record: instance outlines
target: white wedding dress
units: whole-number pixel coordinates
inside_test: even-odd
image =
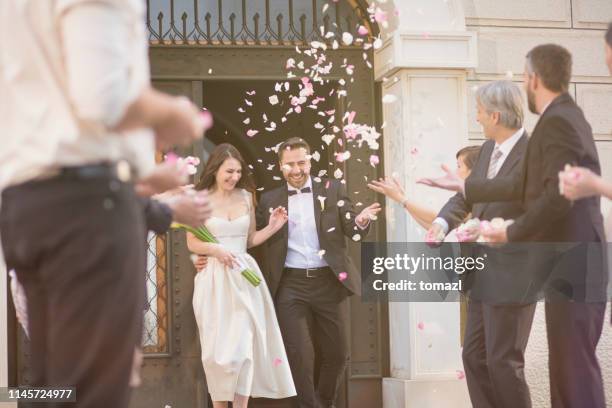
[[[261,279],[261,284],[255,287],[241,275],[241,269],[230,270],[215,258],[209,257],[207,267],[196,275],[194,285],[193,305],[202,351],[202,360],[209,392],[213,401],[233,401],[235,394],[246,396],[280,399],[296,395],[295,389],[272,299],[265,281],[255,260],[246,252],[250,218],[251,204],[250,195],[244,190],[244,196],[249,206],[249,213],[232,220],[213,216],[206,222],[206,226],[222,245],[229,250]]]

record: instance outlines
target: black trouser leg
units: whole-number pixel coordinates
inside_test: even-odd
[[[3,192],[2,209],[2,238],[8,267],[15,269],[28,297],[30,334],[32,338],[33,378],[35,386],[76,386],[77,407],[127,407],[130,393],[128,385],[134,349],[142,334],[142,313],[144,301],[144,287],[145,253],[142,241],[144,227],[141,209],[130,186],[111,179],[89,180],[50,180],[13,187]],[[45,405],[59,407],[76,405],[59,403]]]

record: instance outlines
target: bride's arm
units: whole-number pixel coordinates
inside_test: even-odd
[[[219,244],[211,243],[204,242],[195,237],[191,232],[187,232],[187,246],[190,252],[200,255],[215,256],[220,246]]]
[[[235,255],[226,249],[220,244],[203,242],[198,239],[191,233],[187,232],[187,245],[189,250],[194,253],[200,255],[204,255],[213,257],[220,261],[224,265],[231,268],[238,265]]]
[[[256,230],[255,207],[254,199],[250,210],[250,223],[247,243],[248,249],[260,245],[281,229],[286,222],[287,218],[285,209],[278,208],[274,210],[274,222],[270,222],[263,228],[258,231]]]

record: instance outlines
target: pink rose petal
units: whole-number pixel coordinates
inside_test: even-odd
[[[387,13],[379,8],[378,7],[376,11],[374,14],[374,18],[377,23],[382,23],[387,21],[388,19]]]
[[[365,26],[361,25],[358,29],[358,34],[364,36],[368,34],[369,32],[369,31]]]
[[[260,132],[257,130],[249,129],[246,134],[247,136],[252,138],[253,137]]]
[[[351,111],[348,116],[347,122],[349,123],[347,124],[352,124],[354,119],[356,115],[356,113],[355,111]]]
[[[458,380],[462,380],[465,379],[465,374],[463,370],[456,370],[457,378]]]
[[[371,155],[370,158],[370,165],[374,167],[379,164],[380,161],[378,156],[376,155]]]
[[[344,281],[346,280],[348,276],[346,272],[340,272],[338,275],[338,277],[340,281]]]
[[[274,359],[273,363],[275,367],[278,367],[281,363],[282,365],[282,360],[278,357]]]
[[[418,330],[424,330],[425,324],[423,322],[419,322],[417,325]]]
[[[165,162],[169,164],[174,164],[178,162],[178,155],[177,155],[173,152],[169,152],[169,153],[165,155]]]
[[[204,131],[206,131],[213,127],[214,119],[213,121],[213,116],[210,111],[206,110],[205,110],[200,113],[200,117],[204,128]]]

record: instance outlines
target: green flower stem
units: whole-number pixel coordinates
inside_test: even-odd
[[[254,286],[257,287],[261,282],[260,278],[252,271],[249,269],[244,269],[241,274]]]
[[[172,223],[171,228],[176,229],[181,229],[192,233],[195,237],[201,241],[208,243],[212,243],[219,244],[219,242],[214,236],[206,227],[202,226],[197,229],[187,225],[178,223]],[[244,278],[255,287],[259,286],[261,280],[252,270],[248,269],[244,269],[241,273]]]

